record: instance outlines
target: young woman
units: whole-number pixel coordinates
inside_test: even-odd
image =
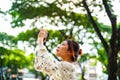
[[[49,54],[46,48],[43,43],[44,43],[44,39],[46,35],[46,33],[47,33],[45,29],[41,29],[38,35],[38,51],[37,55],[35,59],[35,62],[34,66],[37,71],[41,71],[46,73],[50,76],[50,80],[77,80],[77,78],[75,70],[75,65],[73,64],[77,59],[78,55],[81,54],[81,49],[79,47],[78,43],[72,40],[68,39],[64,41],[57,47],[56,52],[56,56],[60,57],[61,59],[61,61],[58,61]]]

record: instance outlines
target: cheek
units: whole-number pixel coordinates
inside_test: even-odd
[[[59,50],[59,52],[63,53],[66,52],[67,48],[66,50],[66,47],[61,47]]]
[[[68,52],[67,51],[66,47],[61,47],[57,52],[56,50],[56,54],[59,55],[64,55]]]

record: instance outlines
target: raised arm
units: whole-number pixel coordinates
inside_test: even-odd
[[[59,66],[58,67],[59,62],[50,54],[49,54],[46,48],[43,43],[45,42],[43,41],[45,37],[47,32],[45,32],[47,31],[43,29],[41,30],[40,31],[38,35],[38,45],[37,54],[35,60],[34,68],[38,71],[41,71],[47,73],[49,75],[55,75],[53,76],[57,78],[59,75],[60,77]]]

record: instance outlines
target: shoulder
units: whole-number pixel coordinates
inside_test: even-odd
[[[61,61],[61,65],[68,66],[73,66],[73,64],[69,62],[65,61]]]
[[[64,77],[64,80],[76,80],[76,74],[74,64],[64,61],[61,61],[59,66],[60,72],[62,77]]]
[[[73,72],[75,71],[75,66],[71,63],[65,61],[61,61],[60,64],[61,68],[65,70],[67,70]]]

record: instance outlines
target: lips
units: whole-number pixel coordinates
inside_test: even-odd
[[[56,49],[57,52],[60,50]]]

